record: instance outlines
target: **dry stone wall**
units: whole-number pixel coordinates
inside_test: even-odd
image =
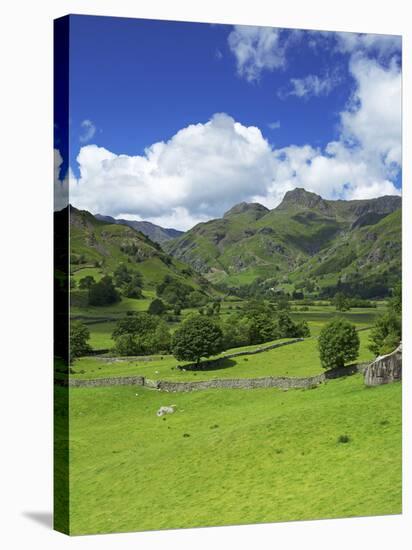
[[[167,392],[185,392],[209,389],[243,389],[266,388],[293,389],[310,389],[330,379],[354,374],[365,370],[367,364],[361,363],[338,369],[336,369],[310,377],[273,377],[251,378],[225,379],[216,379],[201,381],[190,381],[186,382],[159,380],[152,380],[141,376],[109,378],[102,378],[89,380],[79,379],[70,379],[68,384],[67,381],[60,380],[56,380],[56,384],[63,385],[68,385],[72,387],[99,387],[119,385],[136,385]]]

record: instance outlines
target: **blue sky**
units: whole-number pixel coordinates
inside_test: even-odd
[[[282,30],[277,29],[87,16],[70,16],[70,157],[72,202],[91,211],[152,221],[185,229],[197,222],[223,215],[224,209],[241,200],[256,200],[274,208],[288,189],[301,186],[330,198],[363,198],[399,192],[401,177],[400,158],[400,41],[398,37]]]

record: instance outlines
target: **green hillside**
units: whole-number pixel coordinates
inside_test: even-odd
[[[386,294],[393,281],[400,277],[401,239],[401,198],[394,196],[381,197],[377,199],[350,201],[328,201],[313,193],[300,189],[286,193],[283,202],[276,208],[270,211],[261,205],[242,203],[234,207],[221,218],[197,225],[182,236],[165,243],[164,248],[176,258],[188,263],[198,272],[203,274],[211,281],[238,287],[258,279],[273,279],[273,287],[289,290],[294,286],[299,287],[308,280],[308,275],[320,292],[343,282],[345,278],[355,277],[358,285],[365,281],[369,286],[384,287],[376,295]]]
[[[159,245],[142,233],[130,227],[96,219],[91,213],[70,207],[70,253],[71,299],[72,313],[98,317],[99,312],[107,318],[108,308],[112,314],[128,310],[146,310],[149,302],[155,297],[155,288],[167,276],[194,291],[206,294],[213,292],[207,280],[188,266],[164,252]],[[112,277],[119,265],[124,265],[132,275],[138,272],[142,277],[142,296],[138,299],[123,297],[120,303],[111,305],[107,308],[90,306],[87,302],[87,290],[79,288],[80,281],[86,276],[92,277],[96,283],[107,275]]]

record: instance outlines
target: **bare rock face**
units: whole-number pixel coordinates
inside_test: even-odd
[[[400,344],[396,350],[389,354],[379,357],[364,370],[364,383],[368,386],[374,386],[394,382],[402,379],[402,344]]]

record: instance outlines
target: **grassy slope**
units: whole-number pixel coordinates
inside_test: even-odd
[[[319,353],[316,339],[309,339],[304,341],[250,356],[241,356],[237,358],[222,359],[218,365],[203,371],[183,371],[175,368],[178,364],[184,365],[184,362],[179,362],[171,356],[156,357],[152,360],[125,360],[108,362],[95,357],[87,357],[79,359],[74,363],[73,368],[77,374],[71,375],[75,378],[87,379],[94,378],[123,376],[142,375],[150,379],[183,381],[192,380],[206,380],[220,378],[253,378],[269,376],[278,376],[301,377],[319,374],[322,370],[319,359]],[[359,359],[360,362],[371,360],[374,356],[367,348],[369,331],[363,331],[359,333],[361,344]]]
[[[216,390],[169,395],[140,388],[120,387],[70,390],[71,410],[70,424],[71,430],[71,533],[75,534],[281,521],[401,513],[401,384],[394,384],[366,389],[360,375],[332,381],[310,391],[250,390]],[[176,414],[161,418],[155,416],[160,405],[177,404]],[[344,444],[336,442],[341,433],[349,435],[351,442]]]
[[[144,289],[153,289],[157,283],[161,282],[165,275],[169,275],[191,286],[195,289],[199,289],[199,277],[195,274],[188,274],[184,272],[188,267],[178,260],[168,257],[159,247],[143,234],[127,226],[112,224],[97,220],[88,212],[71,209],[70,246],[71,255],[76,256],[83,255],[86,266],[71,264],[71,272],[76,281],[86,275],[92,275],[99,279],[105,273],[111,274],[120,263],[125,263],[129,269],[138,271],[143,275]],[[125,252],[125,247],[135,246],[138,254],[130,255]],[[103,264],[100,268],[92,267],[97,260]],[[134,260],[139,256],[139,261]]]
[[[353,219],[339,212],[334,219],[328,214],[291,205],[285,210],[272,210],[257,220],[249,219],[243,213],[201,224],[190,230],[183,236],[167,243],[168,251],[192,265],[203,265],[202,271],[207,271],[207,267],[216,268],[206,276],[213,282],[224,282],[236,286],[250,283],[257,277],[280,279],[285,290],[289,290],[281,277],[290,278],[292,283],[304,282],[308,276],[317,277],[320,287],[336,284],[339,275],[352,274],[358,269],[357,277],[366,277],[371,274],[394,271],[394,276],[400,275],[401,210],[397,210],[373,225],[349,230]],[[376,234],[376,239],[371,237],[372,233]]]

